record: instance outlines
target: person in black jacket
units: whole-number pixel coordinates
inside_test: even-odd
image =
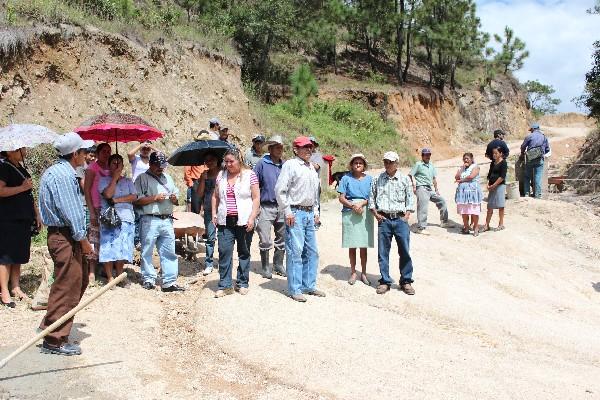
[[[487,186],[488,190],[487,214],[484,228],[481,230],[484,232],[490,230],[490,223],[494,209],[499,209],[499,224],[495,231],[499,231],[504,229],[504,218],[505,196],[505,185],[508,167],[501,147],[498,146],[492,150],[493,159],[487,176],[488,180]]]
[[[509,155],[509,149],[504,139],[506,133],[499,129],[498,129],[493,132],[494,138],[487,146],[485,154],[485,157],[491,160],[493,160],[492,150],[495,148],[500,147],[502,151],[503,157],[505,160]]]

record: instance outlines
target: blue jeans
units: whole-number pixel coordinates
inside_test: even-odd
[[[318,253],[314,220],[314,213],[301,210],[293,210],[295,218],[295,224],[291,227],[286,225],[285,245],[286,253],[286,264],[289,295],[295,295],[309,292],[316,289],[316,283],[318,263]]]
[[[220,277],[218,289],[232,288],[232,274],[233,252],[234,245],[237,241],[237,250],[239,263],[237,273],[237,278],[236,283],[238,287],[248,287],[250,267],[250,248],[254,231],[246,232],[246,226],[240,226],[230,227],[222,225],[217,226],[218,236],[219,264],[219,273]]]
[[[526,163],[525,167],[524,176],[524,192],[526,197],[529,196],[531,185],[531,180],[533,177],[534,190],[534,194],[536,198],[540,198],[542,191],[542,180],[544,163],[544,159],[545,158],[541,157],[537,160],[532,161]]]
[[[141,269],[144,282],[148,282],[155,284],[157,274],[152,262],[152,256],[155,245],[157,247],[160,260],[162,279],[162,287],[168,287],[174,284],[178,275],[178,260],[175,251],[175,238],[174,234],[173,223],[170,218],[162,219],[147,215],[143,215],[140,222],[141,256]]]
[[[212,211],[204,209],[204,224],[207,238],[205,244],[206,250],[205,263],[205,267],[213,267],[213,261],[214,251],[216,236],[216,228],[212,221]]]
[[[412,283],[413,264],[409,253],[410,231],[408,223],[403,219],[399,218],[394,220],[386,219],[378,224],[378,258],[380,271],[381,275],[380,284],[385,284],[390,285],[394,282],[389,273],[389,254],[393,237],[395,238],[398,248],[400,259],[399,265],[401,277],[400,283]]]

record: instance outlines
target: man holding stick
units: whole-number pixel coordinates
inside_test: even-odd
[[[39,205],[42,221],[48,228],[47,246],[54,265],[54,280],[49,294],[47,312],[39,328],[45,329],[78,305],[88,285],[88,265],[82,262],[82,255],[92,254],[94,250],[87,239],[85,213],[81,200],[81,193],[75,174],[76,168],[84,165],[87,151],[85,150],[95,144],[90,140],[85,141],[75,133],[71,132],[60,137],[53,143],[60,157],[56,163],[45,171],[41,179],[39,193]],[[82,354],[79,346],[67,342],[74,319],[71,318],[46,336],[42,345],[42,352],[69,356]]]

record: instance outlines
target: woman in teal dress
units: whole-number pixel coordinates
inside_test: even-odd
[[[364,173],[368,166],[367,160],[363,154],[353,154],[349,164],[350,173],[342,178],[338,187],[339,201],[343,205],[342,214],[342,248],[349,248],[349,255],[351,274],[348,283],[352,285],[356,282],[357,277],[356,270],[356,250],[360,248],[361,270],[361,280],[365,285],[370,285],[366,272],[367,258],[367,248],[374,248],[374,225],[372,213],[368,212],[367,207],[372,178]]]

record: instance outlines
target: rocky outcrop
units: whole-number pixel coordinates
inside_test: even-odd
[[[429,87],[409,85],[385,91],[374,91],[362,89],[353,89],[333,90],[326,87],[320,90],[319,97],[325,99],[341,99],[362,101],[378,111],[386,119],[393,123],[401,134],[406,136],[410,145],[415,153],[421,148],[427,146],[434,147],[438,156],[451,156],[467,150],[472,143],[488,140],[495,129],[503,129],[513,136],[521,136],[525,133],[530,116],[525,97],[515,82],[508,78],[500,78],[489,87],[479,90],[458,90],[447,95]]]
[[[209,51],[193,43],[180,42],[172,44],[157,42],[147,45],[141,45],[119,35],[103,32],[91,27],[62,26],[37,35],[38,40],[30,40],[27,55],[16,62],[4,63],[0,78],[0,126],[10,123],[36,123],[48,126],[60,132],[71,130],[93,115],[114,112],[132,113],[141,116],[166,133],[161,145],[167,152],[192,139],[192,133],[207,128],[209,117],[218,116],[230,128],[230,132],[241,141],[246,141],[256,129],[249,111],[249,103],[241,84],[239,60],[227,58]]]

